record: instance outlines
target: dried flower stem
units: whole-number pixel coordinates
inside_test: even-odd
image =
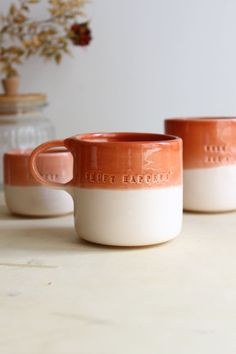
[[[85,35],[84,23],[80,30],[76,29],[76,33],[71,31],[72,25],[79,18],[83,18],[84,14],[81,10],[86,2],[85,0],[48,0],[49,6],[48,10],[49,14],[48,18],[40,20],[32,20],[30,16],[30,11],[32,6],[39,4],[42,0],[18,0],[18,5],[11,4],[9,8],[6,16],[0,14],[0,69],[8,78],[18,74],[17,66],[22,64],[24,60],[34,55],[38,55],[49,60],[54,60],[57,64],[61,61],[63,54],[70,54],[69,45],[72,43],[80,45],[84,45],[88,44],[91,38],[90,31],[87,26],[87,31]],[[75,42],[75,36],[82,36]]]

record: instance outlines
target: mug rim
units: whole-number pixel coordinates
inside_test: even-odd
[[[182,140],[180,138],[173,135],[161,133],[136,132],[96,132],[94,133],[88,133],[80,134],[73,136],[68,139],[73,139],[81,143],[92,144],[96,143],[99,144],[148,144],[157,143],[166,144]],[[116,138],[118,140],[112,140]]]
[[[227,121],[232,121],[236,120],[236,116],[187,116],[183,117],[175,117],[167,118],[166,117],[165,122],[173,121],[174,122],[210,122]]]

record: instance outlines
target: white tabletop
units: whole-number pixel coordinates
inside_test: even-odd
[[[236,213],[228,213],[215,215],[185,214],[182,234],[175,240],[159,246],[129,249],[101,247],[78,240],[73,227],[73,216],[48,219],[29,219],[10,216],[4,204],[1,193],[0,202],[0,354],[7,354],[104,354],[232,354],[236,352]]]

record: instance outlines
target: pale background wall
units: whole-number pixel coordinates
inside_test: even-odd
[[[60,67],[43,63],[37,59],[29,61],[22,70],[22,90],[27,91],[39,91],[48,93],[50,104],[47,113],[57,127],[58,137],[65,137],[79,132],[98,131],[161,131],[164,117],[176,115],[236,115],[236,0],[94,0],[86,7],[91,21],[94,39],[91,45],[86,49],[74,48],[74,58],[66,58]],[[12,2],[3,0],[1,8]]]

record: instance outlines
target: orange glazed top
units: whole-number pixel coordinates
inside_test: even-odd
[[[158,134],[138,133],[98,133],[79,135],[64,140],[63,144],[68,150],[72,152],[74,160],[74,165],[73,180],[68,184],[71,185],[86,188],[117,189],[134,189],[163,188],[182,184],[182,143],[181,139],[171,136]]]
[[[227,165],[231,165],[236,163],[236,117],[198,117],[194,118],[171,118],[165,120],[165,133],[181,137],[183,141],[183,161],[185,169],[202,168],[208,168]]]
[[[73,165],[73,159],[71,154],[68,151],[60,149],[62,150],[54,150],[40,154],[37,161],[37,166],[41,174],[46,180],[51,181],[57,181],[62,183],[67,182],[72,179]],[[24,150],[19,149],[8,152],[4,154],[4,182],[6,185],[19,186],[27,186],[40,185],[32,176],[30,172],[29,161],[32,150],[28,149]]]

